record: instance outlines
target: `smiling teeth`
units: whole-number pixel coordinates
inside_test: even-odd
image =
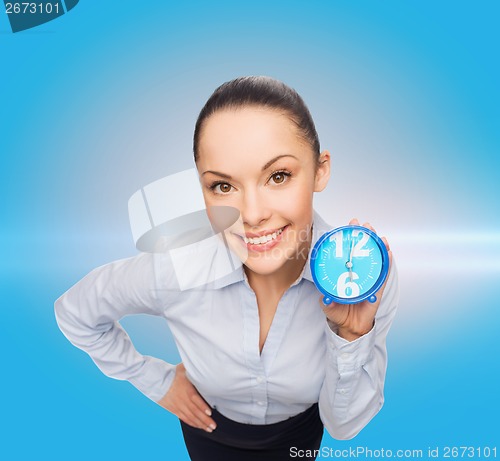
[[[283,232],[283,229],[279,229],[279,230],[271,234],[266,235],[256,238],[249,238],[243,237],[243,239],[246,244],[250,243],[251,244],[263,244],[275,239]]]

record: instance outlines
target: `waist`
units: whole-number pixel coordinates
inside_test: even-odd
[[[237,422],[230,419],[223,415],[215,409],[212,410],[212,417],[215,421],[217,425],[217,429],[210,434],[200,429],[195,429],[183,424],[183,429],[196,434],[197,437],[208,438],[227,445],[243,448],[257,449],[261,447],[288,447],[299,440],[314,440],[321,437],[323,432],[323,425],[320,418],[318,404],[315,403],[305,411],[287,419],[279,422],[268,424],[249,424]]]

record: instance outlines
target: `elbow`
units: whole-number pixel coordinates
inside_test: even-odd
[[[55,301],[54,306],[54,312],[55,318],[57,325],[62,333],[69,341],[73,343],[75,334],[78,328],[78,323],[68,304],[65,293]]]
[[[344,415],[337,413],[335,419],[323,421],[326,429],[332,438],[339,440],[350,440],[356,437],[378,413],[382,407],[384,402],[383,395],[378,399],[378,404],[373,405],[371,409],[367,408],[363,411],[353,414],[349,414],[348,410]]]
[[[351,432],[353,431],[347,432],[340,432],[333,436],[332,437],[338,440],[350,440],[354,439],[359,433],[360,431],[361,430],[357,431]]]
[[[54,311],[55,319],[57,324],[61,329],[61,320],[64,314],[64,309],[62,301],[62,297],[59,297],[54,303]]]
[[[55,301],[54,306],[54,313],[56,322],[60,330],[66,335],[65,330],[66,330],[65,326],[65,322],[67,315],[67,313],[65,309],[63,299],[63,295]]]
[[[355,428],[348,425],[343,425],[339,426],[335,425],[325,425],[326,428],[331,437],[337,440],[350,440],[354,438],[361,432],[362,428]]]

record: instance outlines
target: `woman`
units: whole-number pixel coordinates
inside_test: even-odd
[[[242,77],[226,83],[214,92],[199,115],[194,132],[194,155],[208,213],[212,206],[230,206],[239,210],[244,229],[227,232],[229,244],[236,254],[245,255],[241,268],[201,290],[180,290],[168,254],[143,254],[96,269],[55,302],[58,325],[72,343],[87,352],[106,375],[129,381],[152,400],[179,417],[188,452],[193,460],[283,460],[302,454],[302,459],[315,459],[325,426],[333,438],[352,439],[382,407],[386,363],[385,339],[397,307],[398,285],[394,266],[375,303],[364,302],[354,305],[324,305],[311,277],[308,259],[313,243],[330,228],[313,209],[313,193],[325,189],[330,175],[330,154],[321,150],[311,114],[298,94],[281,82],[265,77]],[[138,354],[117,321],[132,312],[165,316],[172,331],[183,361],[176,366]]]

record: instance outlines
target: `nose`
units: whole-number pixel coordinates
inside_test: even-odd
[[[269,204],[259,192],[258,190],[247,190],[242,197],[241,211],[243,223],[253,229],[256,229],[262,226],[271,216],[271,211]]]

